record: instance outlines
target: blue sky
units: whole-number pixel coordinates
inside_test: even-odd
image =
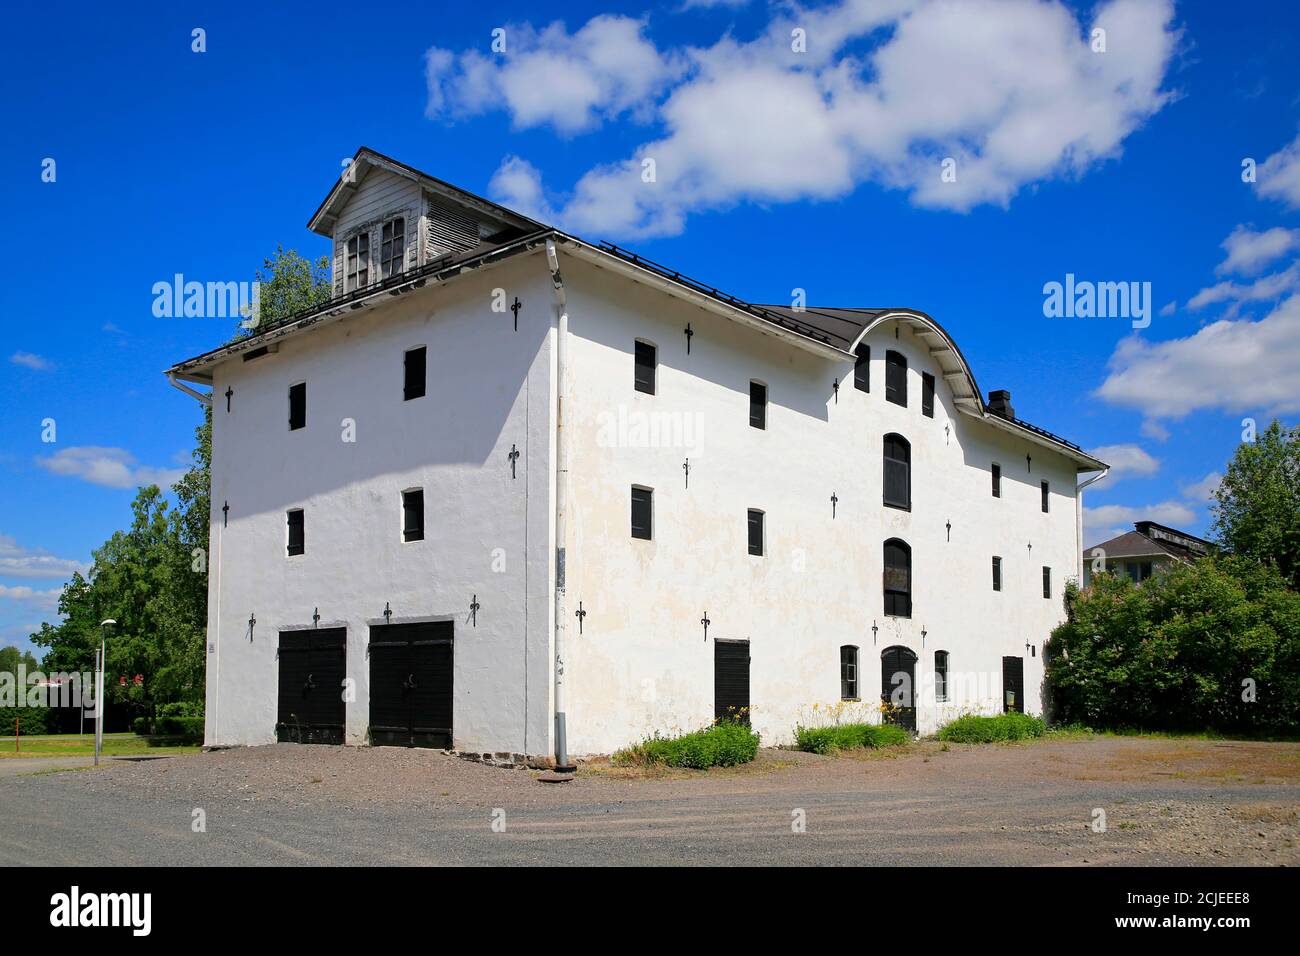
[[[0,154],[8,227],[0,232],[5,332],[0,368],[0,643],[16,643],[49,618],[64,577],[127,520],[137,483],[171,480],[188,456],[199,407],[166,384],[161,370],[228,337],[229,320],[154,317],[151,286],[178,273],[203,281],[245,280],[279,242],[315,257],[328,249],[304,224],[361,143],[479,193],[524,207],[590,239],[612,239],[754,302],[786,302],[801,287],[812,305],[912,306],[931,313],[956,337],[983,388],[1011,388],[1017,413],[1121,465],[1088,495],[1089,541],[1146,516],[1198,532],[1207,530],[1206,492],[1242,437],[1242,418],[1295,420],[1300,407],[1300,14],[1290,2],[1232,4],[1121,0],[1099,5],[1000,0],[946,7],[918,0],[795,6],[741,0],[668,6],[566,4],[560,21],[531,4],[384,4],[382,16],[360,16],[356,4],[16,4],[1,38],[7,147]],[[1137,330],[1128,318],[1047,318],[1042,287],[1070,273],[1082,280],[1151,283],[1151,325]],[[643,159],[656,160],[657,183],[642,189]],[[45,418],[57,422],[57,442],[41,442]],[[955,159],[956,182],[941,180],[943,159]],[[192,51],[194,28],[206,30],[206,51]],[[493,52],[493,30],[504,29],[506,52]],[[1255,160],[1255,182],[1243,182],[1243,160]],[[1106,50],[1092,50],[1096,28],[1105,29]]]

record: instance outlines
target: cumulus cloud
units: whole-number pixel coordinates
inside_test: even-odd
[[[1281,201],[1293,208],[1300,208],[1300,136],[1269,157],[1257,169],[1257,188],[1260,195]]]
[[[59,558],[41,549],[30,550],[20,546],[12,536],[0,535],[0,576],[31,578],[67,578],[77,571],[84,573],[89,569],[87,564],[76,560]]]
[[[10,358],[10,363],[34,370],[41,371],[49,370],[54,367],[48,360],[38,354],[22,351],[16,351]]]
[[[623,114],[656,121],[664,132],[619,161],[594,166],[560,199],[551,200],[562,226],[625,238],[674,234],[691,213],[745,201],[776,202],[839,197],[868,181],[907,192],[917,206],[965,211],[982,204],[1007,205],[1024,186],[1054,178],[1075,178],[1121,151],[1122,142],[1172,97],[1162,84],[1178,38],[1170,0],[1112,0],[1096,8],[1092,21],[1081,23],[1060,0],[885,0],[875,3],[846,1],[814,10],[778,7],[764,34],[744,43],[726,35],[711,47],[659,52],[643,34],[644,22],[598,16],[572,36],[555,24],[534,35],[525,28],[513,54],[501,56],[433,50],[428,53],[429,115],[451,117],[502,108],[519,128],[547,123],[566,135]],[[1094,53],[1089,42],[1092,27],[1106,30],[1106,53]],[[807,39],[804,52],[792,50],[792,31]],[[943,177],[943,160],[955,160],[955,179]],[[589,30],[603,54],[587,50]],[[654,177],[646,177],[646,159],[654,162]],[[542,193],[540,176],[529,186]]]
[[[1219,319],[1186,337],[1156,342],[1134,335],[1121,340],[1108,362],[1108,375],[1096,393],[1108,402],[1137,409],[1150,418],[1181,418],[1199,409],[1216,409],[1230,413],[1251,410],[1270,415],[1300,412],[1300,347],[1300,296],[1290,296],[1260,321],[1245,318]]]
[[[35,462],[38,466],[56,475],[76,477],[93,484],[116,488],[131,488],[153,484],[166,488],[173,484],[185,474],[185,469],[173,468],[157,468],[139,465],[131,453],[121,448],[94,446],[75,446],[62,449],[50,456],[37,458]]]
[[[1144,419],[1140,427],[1140,433],[1144,436],[1160,442],[1167,441],[1170,436],[1169,430],[1156,420],[1150,419]]]
[[[1136,444],[1116,444],[1095,448],[1089,453],[1103,461],[1107,462],[1111,467],[1107,480],[1108,485],[1130,476],[1147,477],[1153,475],[1159,470],[1160,462]]]
[[[1186,500],[1206,503],[1215,500],[1214,495],[1224,477],[1216,471],[1212,471],[1199,481],[1181,486],[1181,492]]]
[[[645,21],[617,15],[599,15],[571,35],[558,20],[540,31],[527,24],[510,24],[503,28],[504,52],[465,51],[458,55],[439,47],[428,50],[425,59],[428,94],[426,113],[430,118],[456,119],[504,106],[518,130],[548,124],[566,135],[589,129],[599,121],[629,112],[640,116],[659,90],[674,80],[684,65],[679,56],[662,54],[644,35]]]
[[[1258,273],[1264,265],[1300,246],[1300,231],[1276,227],[1257,233],[1245,225],[1238,225],[1222,244],[1228,256],[1216,269],[1216,274],[1222,275],[1232,273],[1251,275]]]
[[[62,592],[61,588],[39,590],[26,586],[19,586],[13,587],[0,585],[0,600],[12,601],[24,606],[38,608],[44,610],[56,610]]]

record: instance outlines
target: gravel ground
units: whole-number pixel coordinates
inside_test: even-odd
[[[827,757],[765,749],[753,765],[728,770],[643,773],[588,762],[570,784],[543,784],[534,771],[491,768],[431,750],[275,745],[135,762],[120,759],[101,769],[0,779],[0,864],[195,865],[262,864],[919,864],[1300,864],[1300,745],[1094,737],[984,747],[920,743],[898,750]],[[1106,831],[1093,830],[1097,809],[1105,812]],[[201,811],[206,830],[194,832],[195,811]]]

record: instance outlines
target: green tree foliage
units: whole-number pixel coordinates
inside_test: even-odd
[[[1300,597],[1275,568],[1237,555],[1172,566],[1138,585],[1119,574],[1098,574],[1085,592],[1070,584],[1066,592],[1067,620],[1055,629],[1047,646],[1046,686],[1055,719],[1101,728],[1135,727],[1150,730],[1215,730],[1234,733],[1295,733],[1300,726]]]
[[[1300,426],[1286,429],[1276,420],[1252,442],[1243,442],[1238,448],[1216,493],[1213,530],[1220,543],[1230,552],[1275,566],[1295,589],[1300,589]]]
[[[100,621],[111,618],[119,622],[109,635],[106,672],[109,707],[122,706],[152,720],[161,704],[182,704],[201,713],[204,685],[210,514],[211,408],[203,408],[203,421],[196,429],[192,466],[172,488],[176,500],[172,506],[157,485],[140,488],[133,502],[131,528],[116,533],[95,552],[88,576],[77,574],[64,587],[58,609],[64,620],[55,626],[45,622],[30,640],[45,649],[42,666],[46,672],[83,672],[91,669],[100,638]],[[258,269],[261,323],[276,322],[328,300],[330,293],[328,257],[311,262],[294,251],[281,248]],[[242,328],[232,341],[254,333]],[[136,674],[143,676],[142,687],[133,682]]]

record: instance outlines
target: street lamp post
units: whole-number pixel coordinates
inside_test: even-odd
[[[94,764],[98,767],[102,748],[103,720],[105,705],[104,691],[105,687],[106,649],[107,629],[117,623],[114,619],[107,619],[101,622],[101,646],[99,650],[98,672],[96,679],[96,712],[95,753]]]

